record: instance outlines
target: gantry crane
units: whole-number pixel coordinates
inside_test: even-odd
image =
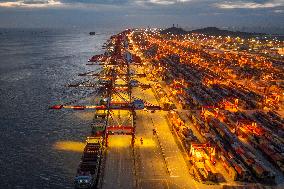
[[[110,42],[107,46],[107,53],[93,56],[87,65],[99,65],[103,67],[102,71],[95,70],[79,74],[79,76],[87,77],[90,78],[86,81],[68,85],[69,87],[97,89],[102,97],[102,98],[98,104],[82,105],[73,105],[70,103],[50,106],[50,108],[56,110],[64,109],[83,110],[87,110],[104,111],[100,116],[95,116],[94,122],[92,125],[92,141],[103,141],[98,145],[94,143],[87,142],[75,180],[75,186],[80,186],[81,183],[89,183],[91,189],[95,183],[97,185],[99,174],[91,174],[91,176],[85,177],[90,174],[85,172],[94,169],[84,165],[91,165],[97,169],[100,169],[101,165],[101,156],[103,156],[102,148],[108,144],[108,135],[132,135],[132,144],[134,144],[135,138],[135,126],[134,122],[135,116],[135,110],[140,110],[144,109],[153,110],[160,110],[162,107],[152,105],[140,99],[135,99],[132,95],[132,87],[138,87],[145,89],[150,88],[150,85],[143,84],[132,78],[145,77],[145,73],[133,73],[130,69],[130,65],[141,65],[141,59],[128,51],[129,44],[127,36],[129,32],[128,30],[112,37],[111,37]],[[94,157],[90,160],[86,160],[85,156],[96,151],[96,161],[93,161]],[[93,78],[99,78],[98,82],[94,82]],[[93,148],[90,152],[88,145]]]

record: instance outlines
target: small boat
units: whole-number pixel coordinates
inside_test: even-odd
[[[93,32],[89,32],[90,35],[95,35],[97,33]]]

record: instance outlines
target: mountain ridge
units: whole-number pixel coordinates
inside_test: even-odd
[[[162,34],[167,34],[182,35],[186,34],[197,33],[211,35],[217,35],[226,36],[224,35],[231,36],[235,36],[250,37],[255,36],[266,35],[268,34],[262,33],[253,33],[247,32],[235,31],[223,30],[216,27],[207,27],[199,29],[191,30],[192,31],[187,31],[181,28],[174,27],[170,27],[170,28],[165,29],[160,32]]]

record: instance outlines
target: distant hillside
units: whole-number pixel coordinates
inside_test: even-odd
[[[177,35],[175,34],[180,35],[186,34],[189,32],[184,30],[185,29],[175,27],[171,27],[169,28],[168,28],[164,30],[163,30],[159,33],[164,34],[174,34]]]
[[[193,30],[188,33],[200,33],[210,35],[218,35],[225,36],[223,35],[236,36],[241,36],[246,37],[246,36],[248,37],[260,35],[266,35],[262,33],[253,33],[237,31],[222,30],[218,28],[214,27],[206,27],[206,28],[194,30]]]
[[[236,31],[221,30],[221,29],[214,27],[207,27],[205,28],[188,31],[186,31],[181,28],[172,27],[161,31],[161,34],[168,34],[166,33],[174,34],[178,34],[180,35],[193,33],[197,33],[211,35],[219,36],[217,35],[226,36],[235,36],[246,37],[250,37],[262,35],[267,35],[263,33],[252,33]]]

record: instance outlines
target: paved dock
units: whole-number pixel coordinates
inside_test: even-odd
[[[189,174],[188,168],[182,152],[179,148],[167,122],[166,116],[167,112],[163,111],[156,111],[152,113],[148,111],[137,111],[136,130],[136,135],[137,141],[135,147],[135,157],[137,165],[138,188],[206,188],[206,185],[203,185],[195,181]],[[133,90],[133,95],[146,100],[153,105],[158,105],[158,101],[155,96],[152,90],[148,89],[143,91],[136,89]],[[147,85],[148,81],[144,78],[139,80]],[[153,135],[153,129],[157,129],[157,134]],[[139,140],[143,136],[143,144],[142,146]]]
[[[176,140],[168,124],[166,117],[167,112],[160,110],[154,112],[143,110],[137,110],[135,123],[136,129],[135,133],[136,137],[134,146],[131,145],[131,137],[126,135],[114,136],[110,136],[109,145],[107,152],[106,162],[104,174],[103,188],[139,188],[143,189],[186,188],[221,188],[221,185],[209,186],[197,182],[190,176],[186,160],[183,155],[183,152],[179,148]],[[156,98],[152,89],[141,90],[141,88],[133,88],[132,93],[134,99],[141,99],[146,100],[147,103],[154,105],[159,105],[159,102]],[[149,84],[153,85],[154,83],[144,78],[138,78],[137,80],[144,84]],[[153,129],[157,129],[157,134],[153,134]],[[139,141],[143,137],[143,144]]]
[[[106,154],[106,161],[103,180],[104,179],[102,188],[105,189],[114,189],[112,188],[121,189],[128,189],[135,188],[134,185],[134,172],[133,153],[131,145],[131,136],[125,135],[114,135],[109,137],[109,143],[108,148]]]

